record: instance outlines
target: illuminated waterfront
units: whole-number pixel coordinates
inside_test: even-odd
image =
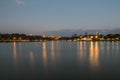
[[[34,80],[39,79],[46,80],[59,80],[57,79],[64,80],[68,80],[73,79],[71,80],[81,79],[85,80],[86,79],[90,79],[94,80],[94,79],[98,80],[98,79],[102,80],[109,79],[114,80],[118,78],[120,79],[119,75],[120,71],[120,47],[120,43],[119,41],[113,42],[114,41],[109,42],[89,41],[71,42],[59,41],[48,41],[46,42],[23,42],[4,43],[0,43],[0,66],[1,64],[0,71],[0,77],[4,80],[9,80],[7,79],[16,80]]]

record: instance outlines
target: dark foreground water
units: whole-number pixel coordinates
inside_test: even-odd
[[[52,41],[50,42],[36,42],[18,43],[14,42],[12,43],[0,43],[0,80],[81,80],[120,80],[120,42],[81,42],[61,42],[57,41],[57,42]]]

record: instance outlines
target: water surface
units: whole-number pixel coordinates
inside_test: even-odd
[[[26,42],[20,43],[22,42],[16,43],[17,42],[9,43],[0,43],[0,76],[1,80],[59,80],[80,80],[80,79],[84,80],[88,79],[97,80],[107,80],[105,79],[113,80],[120,79],[120,42],[92,42],[94,41],[86,42],[87,41],[73,42],[52,41],[48,42]]]

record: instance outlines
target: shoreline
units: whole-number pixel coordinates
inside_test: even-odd
[[[71,42],[82,42],[80,41],[88,42],[93,41],[106,42],[117,42],[115,41],[120,42],[120,40],[35,40],[31,41],[27,40],[20,41],[22,40],[11,40],[7,41],[9,40],[3,40],[5,41],[0,41],[0,43],[4,43],[17,42],[47,42],[54,41],[58,41]]]

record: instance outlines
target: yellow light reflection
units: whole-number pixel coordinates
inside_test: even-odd
[[[95,46],[93,42],[90,42],[90,57],[89,55],[91,69],[94,71],[97,71],[99,68],[99,47],[98,42],[95,42]]]
[[[46,42],[43,42],[42,44],[42,48],[43,60],[44,67],[46,72],[47,72],[47,57],[46,46]]]
[[[19,55],[23,54],[22,53],[22,43],[19,43]]]
[[[105,52],[105,43],[103,42],[99,42],[100,49],[101,49],[104,54]]]
[[[36,69],[33,67],[35,67],[34,60],[34,54],[35,53],[31,52],[29,53],[30,63],[32,70]]]
[[[86,55],[86,41],[84,41],[84,48],[83,46],[84,50],[84,55]]]
[[[110,50],[111,45],[110,47],[110,42],[107,42],[107,47],[106,45],[107,49],[107,54],[109,55],[111,48]]]
[[[13,54],[15,66],[16,71],[17,69],[17,53],[16,46],[16,42],[13,42]]]
[[[56,56],[58,60],[60,57],[60,50],[61,52],[60,47],[60,41],[57,41],[56,43],[55,50],[57,50],[57,53]]]
[[[118,54],[120,49],[119,48],[119,42],[116,42],[116,46],[115,47],[117,55]]]
[[[55,56],[55,52],[54,45],[54,41],[51,41],[51,57],[54,62]]]
[[[81,41],[80,44],[80,56],[82,59],[83,53],[83,47],[81,46],[83,46]]]
[[[84,59],[83,46],[83,42],[81,40],[78,44],[78,53],[80,62],[83,63]]]
[[[22,53],[22,43],[20,43],[22,42],[18,43],[19,47],[19,52],[18,50],[19,56],[19,61],[22,62],[22,57],[21,59]]]
[[[114,54],[115,45],[115,42],[113,40],[112,43],[112,50]]]
[[[17,61],[17,57],[16,46],[16,42],[13,43],[13,49],[14,57],[15,63]]]

